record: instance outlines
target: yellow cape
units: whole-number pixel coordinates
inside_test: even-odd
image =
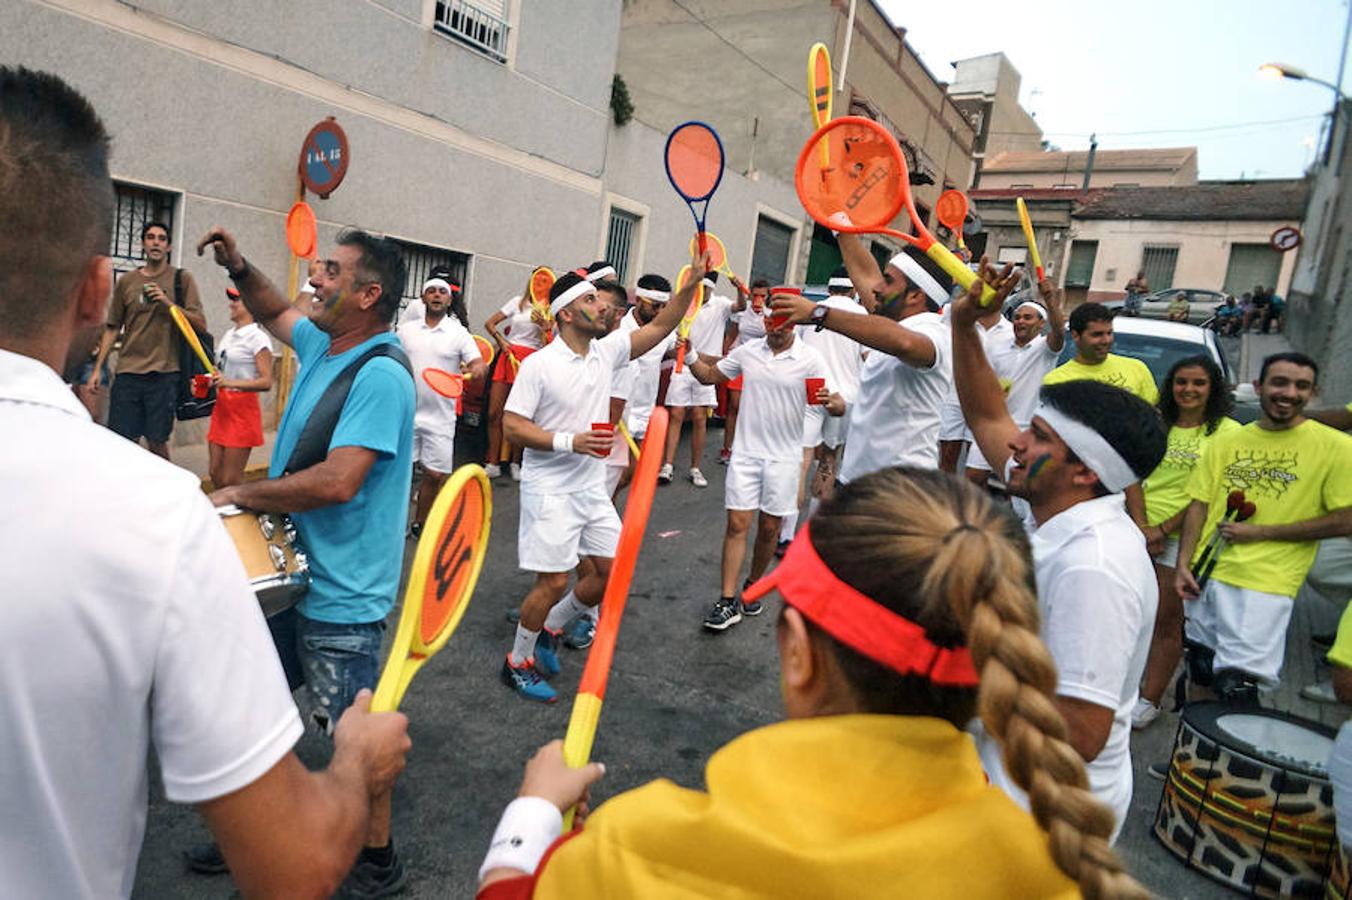
[[[1077,897],[1077,887],[1053,866],[1044,836],[1031,817],[985,781],[971,738],[941,719],[917,717],[855,715],[791,720],[744,734],[713,755],[706,769],[707,793],[685,789],[663,779],[608,800],[590,817],[583,832],[558,847],[538,873],[534,898],[665,898],[669,897],[806,898],[863,898],[889,896],[976,898]]]

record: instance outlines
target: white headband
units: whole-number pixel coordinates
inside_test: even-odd
[[[453,289],[451,285],[443,279],[434,277],[427,280],[422,287],[422,291],[425,292],[430,288],[439,287],[443,289],[448,293],[453,293]]]
[[[596,293],[596,288],[590,281],[582,280],[577,284],[565,291],[550,303],[550,313],[552,317],[577,299],[585,295]]]
[[[635,291],[635,296],[646,299],[654,302],[661,303],[669,302],[671,296],[670,292],[644,288],[639,287]]]
[[[1140,480],[1127,463],[1100,433],[1046,404],[1040,404],[1034,412],[1034,416],[1040,417],[1052,428],[1084,465],[1096,474],[1103,485],[1111,492],[1119,492]]]
[[[1031,300],[1026,300],[1018,305],[1014,311],[1016,313],[1026,307],[1031,308],[1042,318],[1046,319],[1047,315],[1045,308],[1040,304]]]
[[[853,283],[851,279],[847,277],[833,277],[829,279],[827,284],[828,288],[853,288]]]
[[[715,282],[710,279],[706,277],[702,279],[702,285],[707,288],[711,290],[715,289]]]
[[[920,289],[935,303],[941,305],[948,301],[949,295],[929,273],[924,270],[916,260],[906,253],[902,252],[893,256],[888,263],[903,272],[914,286]]]
[[[593,272],[589,272],[585,276],[586,281],[593,283],[607,277],[615,276],[617,273],[614,267],[606,265]]]

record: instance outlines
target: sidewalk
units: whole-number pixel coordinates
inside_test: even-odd
[[[1239,359],[1236,375],[1240,383],[1247,383],[1257,379],[1264,358],[1275,353],[1290,351],[1294,349],[1285,334],[1266,334],[1247,332],[1241,336]]]
[[[171,446],[170,452],[173,463],[194,473],[201,479],[206,480],[209,469],[209,456],[207,442],[203,441],[183,446]],[[263,434],[264,440],[263,446],[254,448],[250,456],[246,472],[246,478],[260,477],[255,472],[266,473],[276,438],[276,429],[266,429]]]

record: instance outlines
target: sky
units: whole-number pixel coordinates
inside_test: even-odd
[[[1197,146],[1201,179],[1300,177],[1311,160],[1322,122],[1334,103],[1331,89],[1308,82],[1259,75],[1260,64],[1280,61],[1331,83],[1336,80],[1349,0],[1138,0],[1128,3],[1099,0],[969,0],[959,5],[911,0],[877,0],[897,26],[907,29],[907,41],[939,81],[953,81],[952,61],[1002,51],[1022,75],[1020,104],[1035,116],[1049,141],[1064,150],[1087,149],[1090,133],[1097,132],[1099,149]],[[1352,80],[1351,70],[1343,76],[1344,91]]]

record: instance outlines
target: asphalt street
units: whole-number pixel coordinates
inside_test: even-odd
[[[607,775],[593,793],[593,803],[661,776],[691,787],[702,786],[704,765],[711,753],[733,737],[781,717],[774,632],[778,603],[768,603],[766,613],[715,636],[699,627],[705,608],[716,597],[723,518],[723,468],[714,462],[722,433],[711,427],[703,469],[711,485],[699,490],[680,477],[689,454],[684,441],[677,456],[678,481],[658,490],[627,607],[593,756],[607,764]],[[395,792],[393,830],[397,847],[409,871],[408,896],[416,898],[472,898],[479,864],[501,810],[517,791],[523,764],[540,744],[563,736],[586,652],[563,650],[564,671],[551,682],[560,692],[560,702],[547,707],[518,698],[499,681],[498,673],[514,632],[504,615],[519,604],[532,579],[516,567],[517,486],[504,476],[494,483],[494,515],[486,564],[465,617],[447,647],[423,669],[404,700],[414,747]],[[1169,757],[1178,717],[1167,712],[1150,729],[1132,735],[1135,788],[1131,814],[1116,847],[1130,869],[1156,896],[1184,898],[1226,897],[1229,891],[1174,859],[1150,833],[1162,785],[1144,773],[1149,763]],[[187,872],[180,851],[207,835],[197,813],[164,800],[153,760],[150,808],[135,890],[135,897],[226,898],[236,895],[228,876],[204,877]],[[324,766],[329,753],[327,741],[308,732],[297,750],[308,766]],[[1222,346],[1233,365],[1239,361],[1239,340],[1224,339]],[[405,567],[411,562],[413,543],[408,542]],[[390,616],[391,634],[399,613]]]

